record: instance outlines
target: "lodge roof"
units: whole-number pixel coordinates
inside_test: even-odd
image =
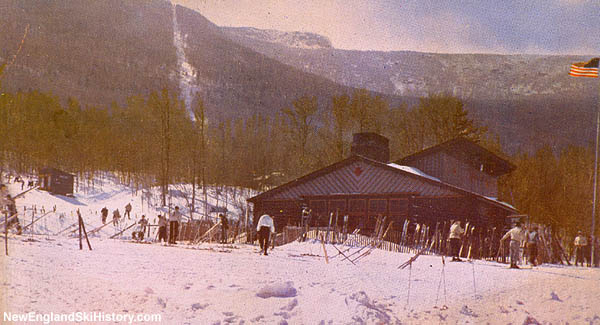
[[[39,170],[39,174],[53,174],[57,175],[74,176],[74,175],[63,171],[53,167],[44,167]]]
[[[430,196],[440,196],[462,195],[469,196],[509,211],[516,214],[514,207],[494,199],[443,182],[436,178],[426,174],[416,168],[392,163],[388,164],[357,155],[353,155],[345,159],[296,179],[251,198],[247,201],[254,203],[265,200],[282,199],[299,199],[304,196],[313,195],[320,191],[329,194],[341,194],[330,190],[341,187],[369,189],[375,192],[379,189],[393,190],[397,192],[416,194],[420,192],[426,193]],[[352,171],[346,167],[358,162],[363,163],[372,168],[372,177],[359,182],[351,175]],[[406,176],[401,182],[398,178],[388,177],[392,175]]]
[[[517,168],[513,164],[465,137],[458,137],[453,139],[412,154],[396,161],[400,165],[411,165],[415,162],[427,156],[443,151],[457,158],[462,160],[478,169],[480,169],[488,174],[495,176],[500,176],[508,173]]]

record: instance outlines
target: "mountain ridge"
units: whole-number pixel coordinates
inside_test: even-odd
[[[5,69],[2,86],[9,91],[36,89],[50,92],[62,99],[74,96],[85,105],[110,107],[113,103],[124,104],[129,96],[146,94],[165,87],[183,94],[179,80],[181,73],[174,39],[173,12],[184,42],[185,61],[193,68],[194,75],[188,78],[204,101],[211,118],[246,116],[259,113],[270,116],[291,105],[293,100],[305,95],[317,96],[321,108],[330,105],[332,95],[351,94],[356,88],[365,88],[385,98],[393,107],[401,103],[416,104],[418,98],[433,93],[446,93],[461,98],[472,115],[501,137],[502,142],[509,151],[529,150],[547,142],[558,149],[570,144],[587,145],[594,141],[595,83],[568,77],[570,62],[585,61],[583,56],[455,54],[440,54],[409,51],[397,52],[335,50],[324,36],[307,33],[284,33],[247,28],[219,27],[191,9],[159,0],[108,0],[104,2],[66,0],[51,2],[36,0],[27,1],[5,0],[1,6],[8,15],[0,24],[0,62],[9,62],[19,46],[27,25],[31,26],[21,52],[13,65]]]

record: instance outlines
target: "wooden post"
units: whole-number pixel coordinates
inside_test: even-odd
[[[78,218],[79,228],[78,226],[79,232],[79,246],[81,251],[82,249],[82,220],[80,217]]]
[[[339,233],[338,224],[339,208],[336,209],[335,225],[334,230],[334,241],[335,243],[339,242]]]
[[[330,232],[333,216],[333,212],[330,213],[329,221],[326,234],[325,236],[325,240],[329,242],[332,239],[328,238],[330,237]]]
[[[34,226],[33,228],[34,216],[34,211],[33,209],[31,210],[32,214],[31,216],[32,218],[30,233],[30,239],[33,239],[33,230]],[[25,216],[25,213],[24,214]]]
[[[6,256],[10,255],[8,253],[8,215],[9,214],[5,213],[5,248],[5,254]]]
[[[324,253],[326,264],[328,264],[328,257],[327,252],[325,246],[324,239],[323,241],[323,236],[321,233],[321,237],[320,237]]]
[[[85,225],[81,216],[78,210],[78,217],[80,221],[79,220],[82,229],[85,236],[86,241],[90,251],[91,249],[92,251],[91,245],[89,241],[87,233],[85,229]],[[81,238],[80,240],[80,250],[81,248]]]

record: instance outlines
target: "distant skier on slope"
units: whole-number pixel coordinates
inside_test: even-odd
[[[107,223],[106,222],[106,221],[108,214],[108,209],[105,207],[104,206],[101,210],[101,219],[103,224]]]
[[[113,226],[117,227],[119,223],[120,218],[121,216],[119,211],[118,208],[113,211]]]
[[[450,253],[452,256],[452,261],[462,261],[459,256],[460,245],[460,241],[463,235],[465,230],[461,226],[461,222],[458,220],[451,225],[449,235],[450,249]]]
[[[126,215],[128,219],[132,219],[130,217],[130,212],[131,214],[132,207],[130,203],[128,203],[125,207],[125,209],[124,218]]]
[[[518,269],[517,263],[519,259],[520,251],[520,245],[523,240],[525,235],[521,227],[520,222],[516,222],[515,226],[511,229],[502,237],[501,242],[503,242],[510,237],[510,257],[511,263],[510,268],[514,268]]]
[[[257,225],[257,229],[259,242],[261,251],[264,251],[264,255],[268,255],[267,251],[269,244],[270,233],[275,233],[275,229],[272,218],[269,215],[265,214],[260,217]]]

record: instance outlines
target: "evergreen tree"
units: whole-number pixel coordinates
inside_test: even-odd
[[[459,136],[465,137],[478,143],[487,130],[487,127],[478,126],[474,120],[468,117],[468,112],[465,108],[461,100],[455,97],[441,94],[433,94],[425,98],[421,98],[418,106],[416,109],[417,117],[423,130],[427,130],[427,139],[423,143],[428,146],[444,142]]]

